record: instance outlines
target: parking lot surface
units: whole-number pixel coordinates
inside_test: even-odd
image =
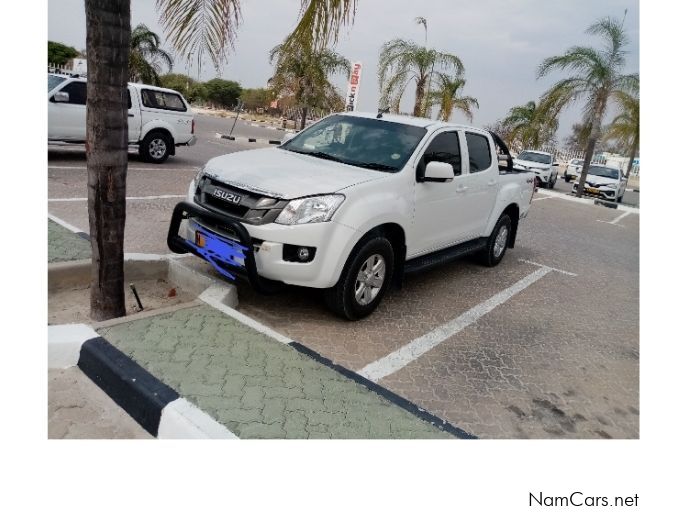
[[[516,248],[509,250],[499,267],[487,269],[466,258],[431,271],[406,277],[403,290],[391,291],[378,310],[367,319],[353,323],[342,321],[326,310],[318,292],[294,287],[274,296],[260,296],[239,282],[239,310],[344,366],[365,375],[430,412],[481,438],[639,438],[639,288],[638,284],[639,214],[549,197],[543,189],[536,196],[527,219],[520,225]],[[181,150],[162,167],[138,162],[131,156],[128,180],[128,207],[125,247],[126,252],[169,253],[165,242],[172,206],[181,199],[198,167],[212,156],[258,146],[216,139],[217,125],[228,123],[200,116],[197,122],[199,145]],[[49,212],[82,230],[87,230],[85,159],[77,152],[49,153]],[[570,185],[560,180],[554,191],[570,192]],[[277,131],[236,125],[240,131]]]

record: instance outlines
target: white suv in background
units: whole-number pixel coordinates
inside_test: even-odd
[[[529,171],[535,174],[537,185],[553,189],[558,176],[558,168],[559,164],[555,162],[552,154],[546,152],[533,150],[523,150],[514,160],[513,169],[518,170]]]
[[[571,181],[571,179],[577,179],[580,175],[584,161],[583,159],[571,159],[567,164],[564,173],[564,179],[567,183]]]
[[[175,147],[183,145],[191,145],[195,143],[193,114],[188,104],[182,95],[176,91],[142,84],[128,83],[128,135],[129,145],[138,146],[139,154],[143,160],[161,164],[171,155],[175,155]],[[84,143],[86,139],[86,79],[55,74],[48,74],[48,143]]]

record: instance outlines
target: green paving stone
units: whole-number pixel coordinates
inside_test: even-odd
[[[48,218],[48,263],[81,260],[90,258],[90,243],[85,239],[78,236]]]
[[[452,436],[393,404],[364,387],[289,347],[249,328],[213,308],[201,305],[101,329],[100,333],[123,352],[139,363],[144,364],[149,371],[227,427],[240,438],[448,438]]]

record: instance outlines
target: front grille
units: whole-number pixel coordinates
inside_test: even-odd
[[[230,216],[248,224],[257,225],[266,224],[274,221],[288,201],[269,197],[227,184],[206,176],[199,181],[195,196],[195,201],[210,210],[221,214]],[[213,196],[212,192],[216,187],[241,198],[239,203],[233,202]],[[260,201],[261,206],[257,207]]]
[[[239,218],[243,218],[249,208],[247,207],[228,202],[208,194],[203,197],[205,197],[203,204],[207,207],[215,208],[218,211]]]

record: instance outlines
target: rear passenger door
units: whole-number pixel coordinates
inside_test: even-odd
[[[497,158],[492,141],[486,134],[466,131],[460,133],[462,146],[468,162],[468,170],[466,174],[456,178],[456,190],[463,208],[461,213],[462,219],[460,240],[465,242],[485,235],[488,220],[495,205],[498,188],[498,178],[499,174]]]

